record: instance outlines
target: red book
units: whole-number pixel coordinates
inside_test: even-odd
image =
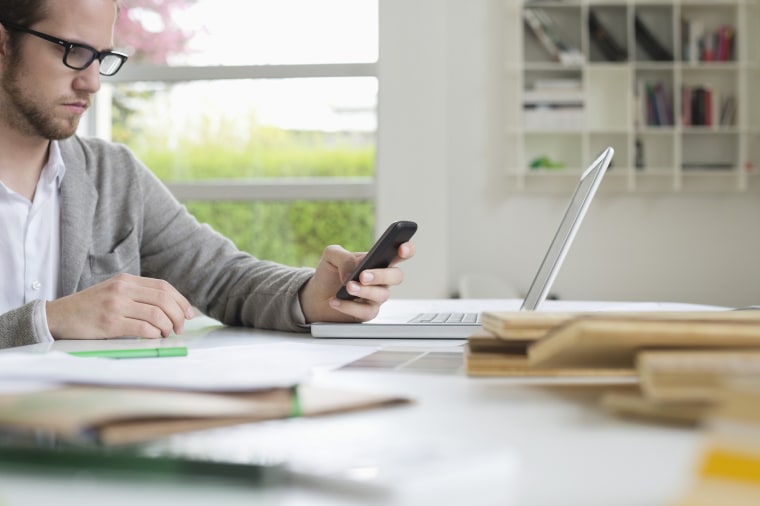
[[[682,124],[685,126],[692,126],[692,94],[690,86],[683,86],[682,93]]]
[[[709,126],[713,126],[713,89],[709,86],[704,87],[704,125]]]

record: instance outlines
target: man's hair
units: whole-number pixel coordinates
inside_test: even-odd
[[[48,3],[55,0],[0,0],[0,22],[7,21],[28,27],[44,19],[47,13]],[[18,38],[15,31],[11,30],[9,33],[9,39],[12,46],[16,46]],[[114,2],[119,8],[120,4],[120,0],[114,0]]]
[[[29,26],[42,20],[46,14],[48,3],[54,0],[0,0],[0,20],[6,20],[24,26]],[[122,0],[113,0],[118,7]]]
[[[48,0],[0,0],[0,21],[9,21],[24,26],[28,26],[40,21],[44,18],[46,11]]]

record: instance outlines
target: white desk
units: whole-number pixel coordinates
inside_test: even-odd
[[[52,504],[84,505],[104,502],[110,505],[161,504],[203,504],[352,505],[356,504],[525,505],[639,506],[668,504],[688,488],[702,439],[699,431],[648,425],[614,418],[597,408],[591,399],[592,386],[560,386],[547,379],[468,378],[461,368],[455,373],[429,373],[401,370],[348,368],[319,375],[314,382],[327,386],[406,395],[415,401],[412,405],[310,419],[292,419],[213,430],[173,437],[169,442],[173,447],[198,448],[222,458],[282,458],[326,463],[380,461],[382,472],[390,471],[397,490],[383,496],[300,482],[274,482],[266,486],[192,479],[169,482],[96,478],[88,475],[64,476],[41,475],[28,472],[3,472],[0,476],[0,503],[5,505]],[[168,340],[193,348],[289,340],[332,346],[346,341],[313,340],[309,336],[233,328],[203,327],[208,321],[198,320],[199,328]],[[461,358],[461,342],[361,341],[360,344],[389,350],[432,350]],[[59,350],[103,348],[104,342],[59,342],[52,347]]]

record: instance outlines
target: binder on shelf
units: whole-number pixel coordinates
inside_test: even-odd
[[[673,61],[673,53],[663,45],[652,33],[639,16],[634,16],[634,20],[635,36],[638,43],[649,55],[654,61]]]
[[[527,8],[523,10],[523,16],[526,23],[553,60],[565,64],[582,64],[584,60],[582,53],[575,47],[561,38],[557,27],[548,14],[542,9],[535,9]]]
[[[617,42],[603,25],[594,11],[590,9],[588,18],[589,28],[589,32],[592,39],[608,61],[626,61],[628,58],[627,50]]]

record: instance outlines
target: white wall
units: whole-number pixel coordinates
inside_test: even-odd
[[[566,205],[567,197],[510,193],[504,174],[501,119],[506,97],[503,91],[505,54],[501,41],[506,17],[503,0],[384,0],[380,2],[381,33],[378,162],[378,227],[400,217],[421,223],[417,238],[418,256],[405,266],[406,282],[393,293],[397,297],[443,297],[455,292],[460,275],[475,273],[499,277],[525,291]],[[596,198],[552,291],[568,299],[661,300],[731,305],[760,304],[760,194],[693,195],[664,193],[656,195],[602,194]]]

